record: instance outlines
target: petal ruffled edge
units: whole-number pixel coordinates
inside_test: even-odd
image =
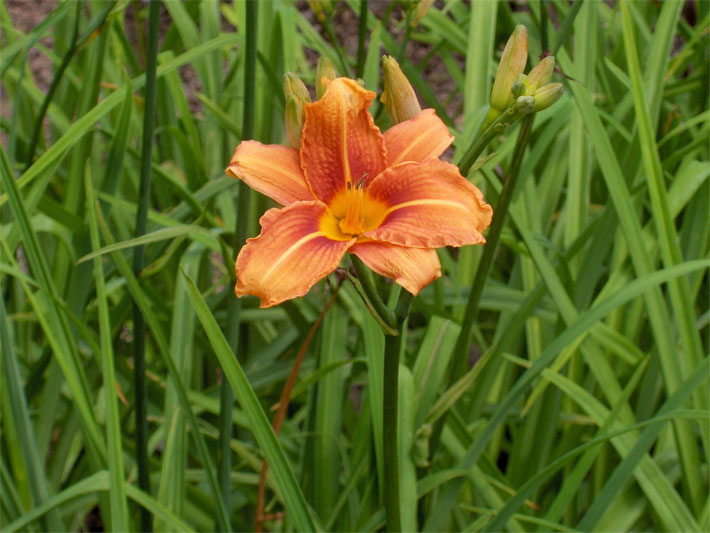
[[[327,212],[326,206],[318,201],[303,202],[299,201],[281,209],[275,208],[266,212],[260,219],[262,230],[259,236],[249,239],[238,255],[235,266],[237,281],[235,292],[239,297],[249,294],[259,297],[261,307],[270,307],[287,300],[305,295],[312,286],[336,268],[345,253],[354,241],[333,241],[326,236],[321,223]]]
[[[441,267],[436,250],[430,249],[405,247],[377,241],[356,242],[350,249],[349,252],[358,256],[370,269],[383,276],[391,278],[400,285],[415,296],[426,286],[441,276]]]
[[[337,78],[328,82],[328,88],[321,99],[305,106],[305,116],[300,148],[301,164],[305,178],[317,198],[328,205],[337,194],[344,190],[348,181],[354,187],[364,178],[366,185],[387,166],[384,139],[368,110],[376,94],[363,88],[353,80],[346,78]]]
[[[412,119],[398,124],[385,131],[384,136],[387,153],[388,165],[392,166],[405,161],[420,162],[430,158],[439,158],[450,145],[454,139],[446,126],[433,109],[424,109]]]
[[[241,142],[236,148],[229,165],[225,170],[228,176],[243,180],[250,187],[271,198],[280,205],[286,206],[297,201],[310,201],[315,198],[309,189],[302,172],[298,150],[283,145],[265,145],[259,142],[250,140]]]
[[[435,248],[443,246],[460,246],[470,244],[483,244],[485,240],[481,233],[489,226],[492,216],[492,209],[484,200],[480,190],[461,176],[457,167],[451,164],[434,159],[430,159],[420,163],[406,162],[389,168],[375,179],[368,190],[369,197],[387,206],[378,227],[365,233],[365,237],[398,245],[422,248]]]

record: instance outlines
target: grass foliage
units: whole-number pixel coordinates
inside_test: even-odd
[[[3,531],[77,530],[95,525],[119,531],[141,529],[141,512],[156,530],[254,529],[261,462],[267,460],[264,527],[268,530],[378,530],[384,526],[383,381],[385,337],[351,284],[332,277],[303,298],[266,310],[250,297],[234,305],[234,243],[258,233],[258,219],[271,202],[224,175],[223,170],[243,134],[266,143],[284,143],[282,76],[292,70],[314,86],[314,56],[328,56],[340,74],[362,78],[367,88],[381,92],[380,55],[396,56],[426,107],[434,107],[456,136],[453,160],[458,161],[481,124],[503,44],[517,23],[529,29],[529,66],[552,50],[567,91],[557,105],[536,115],[519,167],[517,184],[474,322],[462,325],[483,247],[439,250],[444,275],[415,298],[403,340],[399,378],[400,509],[403,530],[710,531],[709,304],[710,113],[708,103],[710,3],[635,2],[436,2],[415,25],[402,4],[343,0],[320,22],[303,2],[260,1],[255,22],[243,1],[163,1],[156,77],[145,76],[150,53],[148,7],[130,0],[63,2],[27,34],[14,27],[6,3],[0,0],[2,108],[0,270],[3,298],[0,304],[0,521]],[[487,160],[468,175],[495,208],[516,154],[517,126],[494,139]],[[148,485],[139,482],[133,343],[145,343]],[[271,428],[276,406],[298,352],[305,354],[279,434]],[[32,70],[31,50],[52,62],[52,84],[39,86]],[[394,306],[399,287],[378,279],[378,289]],[[255,75],[249,77],[248,28],[255,34]],[[390,122],[377,102],[372,109],[383,130]],[[318,322],[334,289],[338,297]],[[455,355],[464,338],[464,365]],[[147,207],[145,228],[135,214]]]

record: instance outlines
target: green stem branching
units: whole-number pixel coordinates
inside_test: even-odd
[[[500,239],[501,232],[506,220],[510,204],[516,184],[523,155],[531,133],[534,115],[528,115],[522,122],[514,150],[510,170],[496,207],[481,259],[474,278],[465,311],[461,329],[454,351],[454,359],[451,367],[452,371],[449,382],[451,383],[460,375],[467,360],[468,348],[471,342],[473,333],[473,325],[477,318],[482,291],[491,269]]]
[[[534,111],[534,98],[530,96],[522,96],[517,98],[513,103],[471,143],[458,164],[461,174],[465,177],[470,171],[475,162],[489,143],[511,125]]]
[[[534,114],[528,114],[522,122],[512,157],[511,166],[496,207],[481,259],[472,283],[459,335],[454,350],[449,370],[447,382],[449,387],[466,371],[465,365],[468,359],[469,348],[473,337],[473,326],[477,319],[482,291],[491,269],[500,239],[501,232],[504,225],[516,185],[523,156],[529,140],[533,122]],[[444,415],[434,427],[430,441],[430,448],[432,455],[438,446],[441,434],[446,418]],[[464,169],[460,170],[465,176]],[[495,126],[497,119],[491,126]]]

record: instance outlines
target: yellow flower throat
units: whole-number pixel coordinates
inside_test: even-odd
[[[361,240],[365,239],[364,234],[369,231],[377,228],[387,215],[389,206],[385,205],[382,201],[369,194],[365,187],[366,174],[355,184],[348,179],[345,186],[329,203],[327,212],[320,222],[320,228],[328,238],[338,241],[350,240],[354,238]]]
[[[365,175],[361,179],[359,183],[353,187],[351,183],[347,181],[346,203],[347,207],[345,216],[339,220],[339,228],[343,233],[353,235],[359,235],[363,233],[366,228],[363,215],[364,209],[364,189]]]

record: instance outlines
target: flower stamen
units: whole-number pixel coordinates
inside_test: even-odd
[[[339,221],[339,228],[343,233],[358,236],[362,234],[366,228],[363,220],[364,194],[364,186],[367,173],[365,173],[360,179],[354,188],[349,181],[346,184],[347,193],[346,198],[347,205],[345,217]]]

